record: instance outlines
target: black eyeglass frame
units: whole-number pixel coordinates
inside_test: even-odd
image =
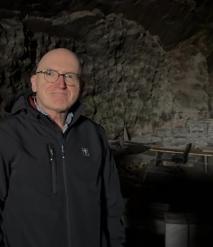
[[[35,74],[39,74],[39,73],[43,74],[45,79],[50,83],[54,83],[58,80],[60,76],[63,76],[65,83],[68,84],[68,85],[73,83],[73,80],[72,83],[71,82],[67,82],[67,78],[70,78],[66,76],[71,75],[77,76],[75,77],[77,78],[76,82],[80,82],[80,74],[72,72],[63,73],[59,73],[58,71],[51,69],[48,69],[44,70],[36,71]],[[57,79],[53,81],[50,81],[47,79],[46,78],[48,72],[53,72],[57,73]]]

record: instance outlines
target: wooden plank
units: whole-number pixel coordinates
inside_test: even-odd
[[[156,146],[152,146],[148,151],[156,152],[167,153],[180,153],[180,154],[184,153],[184,150],[182,149],[167,148],[163,147]],[[208,150],[208,151],[198,149],[194,149],[194,151],[192,148],[188,154],[188,155],[203,156],[213,156],[213,149],[212,151]]]
[[[156,145],[147,144],[134,142],[129,141],[125,141],[122,143],[116,140],[110,140],[109,142],[112,146],[112,147],[116,152],[124,154],[133,154],[147,152],[151,151],[152,152],[170,153],[177,154],[183,154],[185,150],[186,149],[170,148],[164,147]],[[190,155],[203,156],[213,156],[213,149],[203,149],[203,150],[198,148],[194,149],[192,148],[189,152],[188,154]]]

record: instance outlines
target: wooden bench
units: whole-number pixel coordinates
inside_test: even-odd
[[[157,153],[156,158],[156,163],[158,158],[159,160],[160,158],[161,154],[165,153],[174,154],[180,154],[184,155],[184,153],[186,150],[186,148],[184,149],[169,148],[158,146],[151,146],[149,150],[150,151],[155,152]],[[203,149],[203,150],[196,148],[198,149],[193,149],[191,148],[187,154],[188,157],[188,155],[195,156],[202,156],[204,159],[204,165],[205,173],[207,173],[208,169],[208,159],[209,157],[213,157],[213,150],[207,150]]]
[[[149,144],[138,143],[138,142],[125,141],[121,143],[120,142],[115,140],[115,141],[112,140],[108,142],[112,145],[111,146],[112,150],[114,151],[115,155],[135,154],[147,152],[155,152],[156,154],[156,161],[158,157],[159,158],[162,158],[162,155],[159,155],[165,153],[173,155],[177,154],[184,155],[185,153],[185,160],[183,159],[183,163],[184,161],[186,162],[189,155],[190,156],[202,156],[204,159],[204,169],[206,174],[208,170],[208,159],[209,157],[213,157],[213,149],[202,149],[196,148],[196,149],[192,147],[191,143],[187,144],[185,148],[186,149],[162,147],[162,146],[157,145]]]

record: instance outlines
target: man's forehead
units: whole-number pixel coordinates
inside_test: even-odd
[[[58,69],[56,68],[68,70],[73,68],[80,69],[80,65],[79,61],[77,57],[74,53],[64,50],[60,51],[56,50],[46,54],[43,56],[38,64],[37,68],[51,68]]]
[[[39,62],[39,64],[43,64],[50,63],[56,61],[62,62],[66,60],[66,61],[74,63],[78,63],[78,60],[77,56],[70,52],[55,51],[51,51],[53,52],[50,52],[44,55]]]

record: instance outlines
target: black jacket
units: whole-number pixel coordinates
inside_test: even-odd
[[[67,131],[63,134],[60,128],[46,116],[31,107],[25,97],[20,97],[14,106],[11,115],[0,124],[0,247],[100,247],[104,246],[121,247],[124,237],[124,232],[120,219],[124,208],[119,186],[119,181],[115,164],[111,155],[103,129],[92,121],[80,115],[79,104],[73,106],[74,117]]]

